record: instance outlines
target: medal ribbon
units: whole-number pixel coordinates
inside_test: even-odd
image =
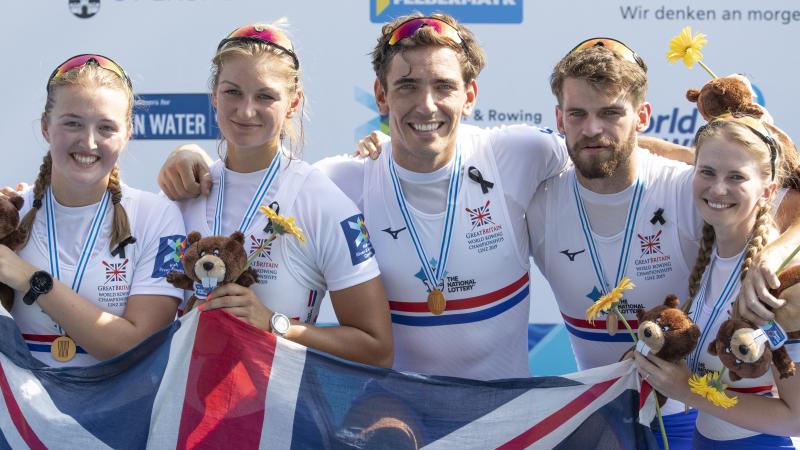
[[[588,217],[579,190],[577,175],[573,173],[574,181],[574,195],[582,230],[596,277],[603,295],[608,294],[612,288],[608,285],[606,276],[596,246]],[[623,277],[630,251],[630,246],[634,233],[638,212],[643,195],[644,183],[638,176],[634,185],[633,195],[625,223],[625,231],[617,267],[616,276],[614,280],[614,286],[618,285],[620,281]]]
[[[390,153],[389,158],[389,170],[395,195],[397,202],[423,270],[428,280],[431,284],[431,290],[438,289],[439,283],[443,277],[451,243],[455,216],[456,202],[461,180],[461,151],[459,146],[456,151],[448,188],[447,206],[443,228],[442,237],[436,268],[432,267],[421,241],[408,208],[396,170],[394,159]]]
[[[739,281],[741,270],[741,266],[744,256],[744,251],[740,256],[736,265],[736,269],[731,272],[720,294],[715,303],[708,321],[705,326],[701,326],[698,321],[701,315],[707,293],[710,288],[710,281],[714,263],[717,257],[715,250],[711,261],[704,275],[701,288],[693,302],[694,310],[691,315],[691,320],[701,328],[701,336],[695,349],[689,356],[688,361],[693,373],[697,373],[699,366],[700,353],[706,349],[706,342],[711,331],[711,326],[725,308],[725,305],[729,303],[730,298],[739,285]]]
[[[74,292],[78,293],[89,261],[94,248],[107,211],[110,198],[110,194],[106,189],[93,218],[77,264],[71,287]],[[53,203],[53,197],[52,190],[48,188],[45,198],[45,207],[47,231],[50,272],[56,279],[60,280],[60,268],[57,235],[57,228]],[[59,325],[59,330],[63,333]]]
[[[280,167],[280,158],[282,151],[280,147],[261,180],[257,189],[249,205],[239,226],[238,230],[244,233],[250,226],[257,211],[264,197],[275,179]],[[221,235],[222,218],[224,202],[225,174],[225,168],[224,165],[221,171],[218,195],[217,195],[212,234],[216,236]]]

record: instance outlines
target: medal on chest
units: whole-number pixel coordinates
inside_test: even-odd
[[[77,264],[71,287],[74,292],[79,293],[82,281],[105,217],[110,201],[110,194],[107,190],[101,199],[91,223]],[[58,234],[56,224],[52,190],[49,187],[45,197],[45,207],[50,273],[57,279],[61,279],[60,272],[59,255],[57,238]],[[77,352],[77,346],[74,340],[67,336],[62,328],[57,323],[55,324],[61,335],[56,338],[51,345],[51,354],[54,359],[60,362],[67,362],[74,358]]]
[[[70,337],[63,335],[56,338],[51,345],[51,356],[57,361],[62,362],[67,362],[73,359],[77,352],[77,347],[74,341]]]
[[[447,305],[442,290],[437,288],[443,280],[446,273],[445,269],[451,245],[455,218],[456,202],[460,186],[461,176],[461,153],[460,146],[457,146],[448,188],[447,206],[442,234],[442,239],[439,250],[438,259],[434,260],[428,258],[427,253],[418,234],[411,214],[408,208],[397,173],[392,155],[390,153],[388,163],[392,184],[396,200],[419,261],[430,291],[427,297],[427,305],[430,312],[435,315],[440,315],[445,311]]]

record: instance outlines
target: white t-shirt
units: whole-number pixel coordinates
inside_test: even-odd
[[[567,169],[570,164],[563,138],[551,129],[522,125],[512,125],[486,129],[462,123],[459,127],[459,136],[464,137],[474,135],[490,140],[487,149],[492,155],[502,179],[505,203],[510,207],[512,226],[521,254],[529,254],[525,210],[529,205],[539,184],[548,178]],[[396,166],[405,197],[415,209],[428,214],[436,214],[444,212],[446,205],[446,196],[452,165],[452,160],[447,165],[431,173],[416,173]],[[324,173],[363,211],[364,179],[364,168],[370,159],[346,155],[323,158],[313,165]],[[390,142],[386,136],[381,142],[384,147]],[[464,183],[476,183],[465,175]],[[489,182],[497,182],[487,177]]]
[[[109,244],[112,226],[113,206],[110,201],[78,291],[79,295],[105,311],[118,316],[124,315],[129,295],[161,295],[182,298],[182,291],[169,284],[164,278],[171,270],[180,270],[180,249],[185,237],[184,227],[178,209],[166,199],[154,194],[122,185],[122,201],[136,242],[125,247],[125,257],[111,255]],[[51,342],[61,334],[61,329],[37,304],[25,305],[22,299],[23,293],[17,292],[11,313],[20,329],[33,356],[51,366],[86,366],[99,362],[79,346],[77,355],[70,361],[61,363],[53,359],[50,352]],[[81,207],[66,207],[53,200],[58,246],[60,281],[68,286],[72,284],[77,266],[91,223],[100,203]],[[29,242],[18,253],[25,260],[36,267],[50,272],[45,205],[36,214]],[[32,205],[32,188],[22,193],[26,203],[20,214],[24,215]]]
[[[538,183],[564,169],[567,157],[563,141],[550,130],[516,126],[485,130],[461,125],[458,142],[463,160],[459,170],[462,180],[457,195],[450,250],[443,279],[438,286],[447,300],[447,309],[440,315],[434,315],[427,309],[426,298],[432,287],[423,272],[405,221],[400,213],[390,176],[388,158],[392,151],[391,143],[385,143],[379,160],[336,158],[318,163],[347,194],[361,205],[367,218],[376,230],[372,237],[390,301],[395,345],[395,366],[398,370],[481,379],[493,379],[529,376],[527,357],[527,328],[529,305],[529,255],[524,214]],[[416,230],[429,258],[437,259],[441,243],[449,179],[453,161],[433,173],[416,173],[397,167],[397,174]],[[479,182],[469,178],[470,167],[477,169],[484,180],[495,184],[485,190]]]
[[[304,244],[289,234],[275,236],[266,230],[268,219],[258,211],[248,228],[242,231],[245,235],[245,248],[249,257],[261,247],[260,255],[250,265],[258,272],[259,282],[251,287],[264,304],[274,311],[306,323],[315,323],[321,302],[327,290],[336,291],[351,287],[375,278],[380,274],[363,217],[353,203],[328,179],[318,170],[301,161],[291,159],[282,152],[279,171],[260,204],[277,206],[281,215],[294,218],[308,241]],[[226,170],[221,234],[226,236],[238,230],[247,209],[267,169],[251,173],[237,173],[226,168],[220,160],[210,168],[214,186],[209,196],[185,200],[178,202],[188,231],[198,231],[204,236],[212,235],[222,170]]]
[[[719,371],[724,367],[718,357],[707,352],[709,344],[714,340],[722,323],[729,318],[732,303],[738,294],[740,286],[739,277],[739,266],[742,253],[726,258],[718,257],[715,253],[710,264],[706,268],[702,285],[708,283],[706,289],[701,289],[691,308],[689,315],[702,331],[695,351],[689,357],[690,369],[700,375],[714,371]],[[705,412],[699,410],[696,423],[697,430],[707,438],[721,441],[745,438],[759,433],[734,425]],[[737,395],[736,391],[772,396],[774,391],[773,365],[770,370],[760,377],[753,379],[744,378],[733,383],[726,373],[722,380],[733,392],[728,395]],[[800,361],[800,341],[791,341],[785,345],[793,360]],[[727,291],[731,295],[720,295]]]

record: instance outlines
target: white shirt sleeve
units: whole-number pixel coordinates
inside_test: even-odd
[[[545,273],[546,268],[544,266],[545,260],[544,256],[545,252],[545,241],[547,217],[547,191],[549,183],[546,183],[539,186],[526,212],[526,219],[528,230],[531,254],[535,263],[541,272]]]
[[[308,239],[305,245],[294,239],[290,240],[285,244],[296,247],[288,252],[289,266],[297,278],[312,286],[320,286],[330,291],[338,291],[370,280],[380,275],[374,252],[362,215],[351,200],[318,170],[312,169],[312,173],[307,177],[293,207],[299,224]],[[364,178],[359,177],[359,182]]]
[[[489,136],[498,170],[502,177],[503,188],[506,195],[520,206],[523,210],[528,207],[538,186],[547,179],[556,175],[568,167],[569,159],[565,143],[558,133],[548,128],[540,128],[527,125],[512,125],[499,127],[488,130]]]
[[[132,234],[136,239],[139,256],[135,267],[129,295],[163,295],[183,299],[183,290],[174,287],[164,279],[166,274],[173,270],[182,270],[180,259],[181,245],[185,239],[185,230],[182,218],[178,207],[166,198],[147,192],[138,191],[132,195],[138,195],[135,218],[131,224]]]
[[[344,155],[340,155],[322,159],[313,165],[331,180],[358,208],[363,210],[364,165],[371,159]]]

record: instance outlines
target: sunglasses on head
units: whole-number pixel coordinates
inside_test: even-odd
[[[748,129],[763,142],[766,144],[770,152],[771,176],[771,180],[775,180],[777,152],[777,143],[763,122],[751,116],[740,114],[733,114],[728,113],[717,117],[707,124],[700,127],[697,133],[698,137],[707,127],[713,127],[725,122],[733,122],[742,125]]]
[[[392,30],[386,33],[384,36],[389,36],[389,40],[387,41],[387,45],[392,46],[402,40],[413,36],[421,27],[429,27],[435,31],[438,35],[449,39],[458,44],[463,44],[463,40],[459,32],[452,26],[442,20],[431,17],[416,17],[408,20],[400,24]]]
[[[48,93],[50,88],[50,83],[54,80],[72,70],[83,66],[87,64],[94,64],[102,68],[113,72],[126,82],[129,88],[132,90],[132,84],[130,79],[121,66],[108,57],[96,54],[82,54],[71,57],[61,64],[53,71],[48,79],[47,86]]]
[[[646,72],[647,70],[646,66],[643,60],[638,54],[625,44],[613,38],[599,37],[595,37],[583,41],[574,47],[568,54],[569,55],[593,47],[602,47],[607,49],[624,59],[636,64]]]
[[[287,54],[292,58],[295,69],[299,69],[299,60],[293,50],[293,45],[285,33],[273,27],[258,25],[246,25],[236,29],[220,42],[216,51],[222,50],[223,46],[232,41],[252,41],[261,42],[276,48]]]

